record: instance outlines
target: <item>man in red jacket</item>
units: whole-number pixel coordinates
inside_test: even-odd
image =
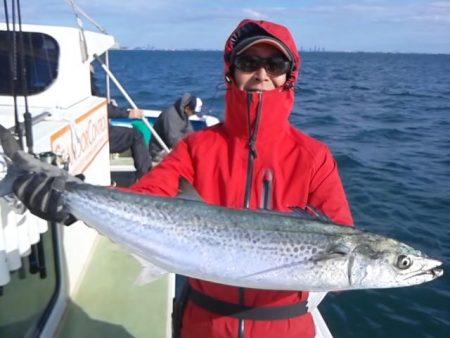
[[[305,207],[309,205],[321,210],[336,223],[351,225],[353,221],[334,159],[327,146],[293,128],[288,121],[294,102],[294,84],[298,75],[300,60],[295,42],[286,27],[265,21],[243,20],[227,40],[224,53],[226,89],[225,122],[192,134],[182,140],[162,162],[130,188],[135,191],[155,194],[175,196],[178,191],[178,178],[183,177],[192,183],[202,198],[208,203],[237,208],[261,208],[289,211],[291,207]],[[238,288],[189,278],[186,304],[183,309],[180,331],[182,338],[215,337],[315,337],[314,324],[310,313],[288,312],[283,318],[274,308],[302,304],[308,297],[308,292],[272,291]],[[251,319],[238,315],[248,307],[274,307],[273,317]],[[221,314],[223,307],[236,305],[236,316],[227,316]]]
[[[336,223],[351,225],[353,221],[334,158],[326,145],[295,129],[288,121],[294,102],[294,84],[298,75],[300,60],[295,42],[286,27],[267,21],[243,20],[226,41],[224,55],[226,90],[225,119],[223,123],[191,134],[180,141],[169,155],[131,187],[132,191],[161,195],[174,196],[178,193],[180,176],[189,181],[207,203],[236,208],[262,208],[290,212],[292,207],[306,208],[310,206],[320,210]],[[271,337],[315,337],[314,321],[311,313],[305,310],[309,295],[308,291],[275,291],[240,288],[189,278],[181,301],[176,307],[179,313],[175,313],[175,334],[183,338],[224,337],[230,338]]]

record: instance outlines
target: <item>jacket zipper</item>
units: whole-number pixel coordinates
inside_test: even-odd
[[[251,193],[253,173],[254,160],[257,156],[256,147],[256,140],[260,119],[262,107],[262,92],[259,92],[258,104],[255,122],[253,130],[251,130],[250,112],[250,108],[252,101],[252,93],[248,92],[247,95],[247,106],[249,129],[249,137],[248,144],[249,150],[247,166],[246,182],[244,200],[244,208],[250,208],[250,203]]]
[[[261,115],[262,107],[262,92],[259,92],[258,96],[258,103],[257,108],[256,117],[253,130],[252,131],[250,117],[251,116],[250,111],[251,105],[253,101],[253,96],[250,91],[247,95],[247,107],[248,119],[249,137],[248,144],[249,150],[247,166],[246,183],[245,187],[244,204],[244,208],[249,208],[250,206],[251,193],[253,174],[254,160],[257,156],[256,147],[256,139]],[[238,323],[238,333],[237,338],[244,338],[244,320],[239,318]],[[239,288],[239,304],[244,306],[244,288]]]

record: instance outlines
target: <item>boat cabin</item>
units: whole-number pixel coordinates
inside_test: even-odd
[[[0,337],[74,337],[98,335],[109,337],[143,336],[143,332],[154,332],[156,337],[170,337],[170,316],[175,277],[168,277],[144,287],[134,286],[133,281],[139,275],[140,265],[135,259],[79,221],[69,227],[43,221],[28,212],[18,213],[14,200],[1,198],[0,257]],[[100,185],[110,185],[110,158],[108,136],[107,99],[91,95],[89,67],[95,55],[102,56],[116,43],[111,35],[66,27],[38,25],[22,25],[20,32],[0,22],[0,124],[16,133],[24,149],[31,151],[42,159],[66,169],[72,174],[84,174],[87,182]],[[3,176],[6,169],[5,162],[1,160]],[[32,135],[24,132],[31,125]]]

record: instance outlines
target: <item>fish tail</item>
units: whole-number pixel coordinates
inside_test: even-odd
[[[13,186],[14,182],[17,178],[26,172],[11,160],[17,152],[19,152],[21,149],[18,143],[10,131],[0,124],[0,142],[2,150],[0,156],[0,173],[5,176],[0,180],[0,196],[4,196],[13,193]]]
[[[3,149],[4,154],[9,158],[13,158],[13,155],[17,152],[21,150],[20,146],[10,131],[0,124],[0,143]]]
[[[8,159],[7,160],[5,156],[3,156],[7,163],[9,162],[11,164],[7,164],[6,174],[3,179],[0,180],[0,197],[13,193],[13,185],[17,178],[21,176],[26,172],[22,170],[17,166]],[[5,166],[4,165],[3,162],[1,165]],[[3,172],[6,170],[2,170]]]

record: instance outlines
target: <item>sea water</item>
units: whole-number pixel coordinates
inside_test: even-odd
[[[306,53],[302,55],[301,73],[295,89],[296,101],[290,120],[296,127],[328,144],[336,159],[357,227],[401,240],[444,262],[444,276],[432,282],[417,286],[394,289],[350,291],[329,294],[319,307],[335,337],[339,338],[360,337],[450,337],[450,77],[450,55],[389,54],[385,53]],[[186,91],[198,96],[204,101],[204,112],[222,118],[224,89],[222,53],[217,51],[206,52],[174,51],[115,51],[110,54],[110,67],[140,108],[161,109],[169,105]],[[128,104],[113,87],[113,95],[121,106]]]

